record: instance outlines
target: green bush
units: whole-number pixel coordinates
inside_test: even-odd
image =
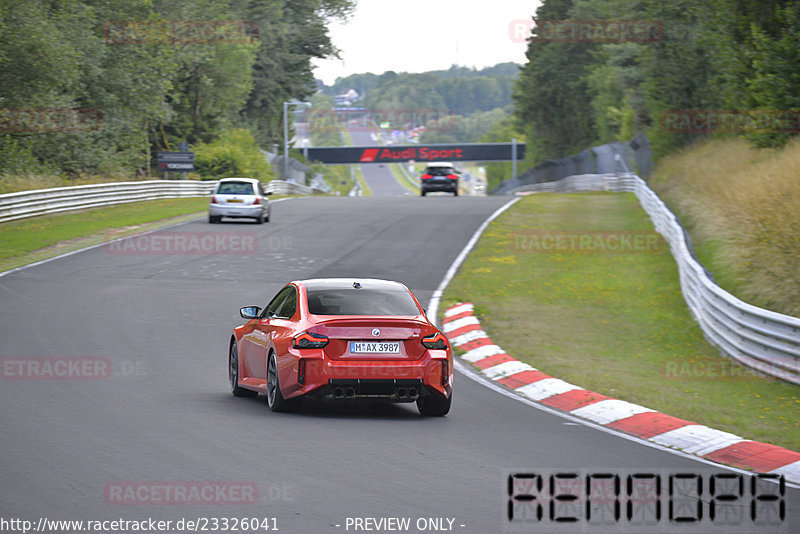
[[[256,178],[263,182],[276,178],[274,172],[256,143],[252,133],[245,129],[232,129],[226,131],[217,138],[209,143],[201,143],[193,147],[195,154],[195,163],[197,171],[204,180],[213,180],[230,177],[241,177]]]

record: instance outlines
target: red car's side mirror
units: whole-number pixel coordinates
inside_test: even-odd
[[[261,310],[261,308],[257,306],[247,306],[240,309],[240,314],[242,318],[248,319],[252,319],[257,318]]]

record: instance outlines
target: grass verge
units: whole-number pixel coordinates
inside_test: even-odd
[[[411,181],[399,166],[403,164],[389,164],[388,166],[390,170],[399,184],[401,185],[413,194],[418,195],[420,194],[420,189],[418,185],[411,182]]]
[[[362,170],[360,165],[354,166],[354,171],[357,179],[361,187],[362,196],[371,196],[372,194],[371,190],[363,176]]]
[[[442,310],[458,302],[472,302],[485,330],[507,353],[551,375],[584,388],[748,438],[800,450],[800,388],[774,379],[756,376],[723,357],[706,340],[683,300],[674,259],[662,241],[656,241],[652,224],[633,194],[580,193],[572,194],[538,194],[525,197],[489,226],[443,295]],[[623,252],[609,250],[615,236],[618,244],[628,236],[633,244],[639,235],[643,245]],[[608,248],[597,248],[599,238]]]
[[[0,272],[90,246],[110,240],[108,231],[113,230],[114,238],[150,230],[205,216],[209,198],[169,199],[130,203],[61,214],[47,215],[0,224]]]

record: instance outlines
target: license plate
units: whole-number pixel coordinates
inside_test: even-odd
[[[400,352],[400,342],[376,342],[372,341],[356,342],[350,341],[350,353],[362,353],[391,354],[396,354]]]
[[[227,203],[243,203],[243,200],[241,199],[229,199],[228,198]]]

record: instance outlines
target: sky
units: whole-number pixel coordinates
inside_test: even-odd
[[[420,72],[446,69],[453,65],[481,68],[503,62],[525,63],[526,42],[519,36],[521,27],[529,22],[541,2],[534,0],[357,0],[357,7],[346,24],[330,23],[329,32],[334,46],[340,49],[341,59],[315,60],[315,76],[330,85],[339,77],[351,74],[369,72],[380,74],[388,70],[399,72]]]

